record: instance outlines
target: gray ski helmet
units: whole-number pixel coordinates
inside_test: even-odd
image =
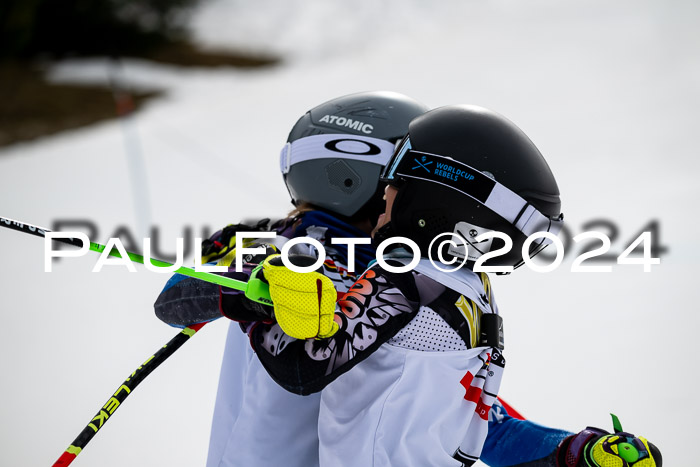
[[[428,110],[426,106],[402,94],[384,91],[372,91],[352,94],[333,99],[313,108],[300,118],[292,129],[280,158],[281,170],[293,204],[298,205],[304,202],[345,217],[366,216],[373,220],[383,211],[382,190],[379,186],[379,176],[384,166],[393,153],[396,142],[405,136],[410,121]]]
[[[535,232],[546,231],[557,235],[563,223],[558,186],[548,164],[532,141],[513,123],[501,115],[481,107],[462,105],[440,107],[412,120],[407,137],[400,143],[382,175],[382,180],[399,188],[391,212],[391,220],[382,235],[405,236],[418,243],[423,256],[438,258],[439,251],[448,259],[465,259],[464,247],[439,247],[441,242],[432,240],[440,234],[453,233],[465,239],[468,247],[467,266],[471,267],[478,257],[501,248],[506,243],[498,238],[477,242],[474,238],[489,231],[504,232],[514,243],[508,252],[502,252],[482,264],[490,266],[518,266],[522,264],[522,248],[527,237]],[[542,237],[531,244],[528,253],[531,258],[550,242]]]

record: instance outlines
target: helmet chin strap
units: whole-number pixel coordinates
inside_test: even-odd
[[[393,237],[398,236],[397,232],[395,230],[391,221],[389,221],[384,225],[377,230],[372,237],[372,243],[373,247],[377,248],[383,241]],[[401,244],[395,244],[397,248]],[[387,250],[391,250],[391,246],[390,248]]]

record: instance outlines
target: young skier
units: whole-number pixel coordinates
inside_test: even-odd
[[[336,306],[334,283],[320,273],[297,273],[285,268],[277,255],[265,260],[263,269],[274,304],[274,315],[264,308],[256,312],[278,323],[260,324],[251,329],[251,342],[261,363],[279,385],[296,394],[310,394],[323,390],[318,421],[321,465],[365,466],[414,465],[472,465],[480,456],[487,433],[487,421],[497,393],[504,364],[501,322],[487,275],[471,271],[476,261],[489,252],[499,252],[505,244],[501,238],[476,242],[473,237],[493,231],[506,233],[513,244],[499,256],[490,255],[483,265],[518,266],[523,260],[520,253],[527,237],[537,231],[558,232],[562,221],[558,188],[546,162],[531,141],[510,120],[482,108],[450,105],[417,117],[383,173],[388,184],[385,211],[374,234],[375,243],[400,235],[413,252],[400,247],[390,251],[364,273]],[[615,435],[591,428],[574,435],[512,420],[491,430],[504,436],[489,443],[492,449],[514,451],[492,457],[490,465],[557,466],[620,466],[653,467],[662,463],[659,451],[645,439],[623,432],[617,423]],[[432,240],[442,233],[463,235],[468,246],[448,246]],[[526,250],[532,257],[546,245],[541,237]],[[222,312],[235,318],[238,312],[222,301]],[[452,260],[464,260],[466,267],[454,268]],[[436,268],[428,258],[438,259]],[[399,272],[402,266],[411,272]]]
[[[277,453],[293,465],[315,465],[313,449],[317,444],[314,418],[308,415],[317,412],[317,402],[300,402],[282,394],[269,397],[262,412],[254,404],[240,402],[245,398],[261,394],[250,381],[269,382],[259,371],[259,364],[250,366],[251,357],[237,325],[232,325],[228,335],[213,426],[208,465],[241,465],[253,459],[256,465],[274,464]],[[545,456],[562,439],[571,433],[537,425],[531,422],[513,419],[498,405],[491,412],[489,433],[482,457],[490,466],[506,466]],[[330,184],[330,178],[319,183],[318,174],[328,173],[327,167],[338,167],[338,155],[320,151],[315,158],[300,161],[298,153],[282,166],[290,193],[297,204],[310,203],[323,208],[326,213],[358,206],[357,199],[364,201],[368,195],[356,192],[335,192],[335,198],[329,197],[329,191],[315,185]],[[351,125],[359,126],[350,119],[373,108],[374,118],[399,118],[400,105],[390,100],[381,101],[375,93],[363,93],[331,101],[312,110],[298,121],[288,139],[306,144],[305,135],[327,131],[330,123],[338,122],[345,125],[342,130],[353,136]],[[162,319],[174,325],[186,325],[219,317],[217,289],[208,290],[206,284],[192,280],[180,281],[173,279],[156,303],[156,311]],[[229,226],[204,244],[204,257],[210,260],[228,255],[235,247],[235,230],[265,230],[267,225],[263,222],[255,226]],[[268,415],[279,416],[279,412],[296,421],[294,437],[284,449],[268,452],[257,444],[274,445],[266,436],[271,436],[284,445],[284,427],[269,429],[280,424]],[[336,288],[344,291],[350,276],[328,266],[334,263],[328,262],[324,272],[336,279]],[[235,310],[236,318],[243,321],[260,319],[257,311],[249,311],[245,306],[223,307]],[[375,250],[360,245],[355,270],[361,271]],[[313,219],[312,232],[330,221],[336,225],[341,214],[333,213],[325,220]],[[369,231],[369,214],[356,215],[349,220]],[[328,251],[337,263],[347,264],[347,249]],[[376,186],[379,172],[373,169],[368,173],[363,170],[365,185]],[[303,235],[306,229],[301,222],[288,236]],[[224,303],[234,302],[241,297],[224,293]],[[373,196],[360,210],[367,211],[369,205],[376,205],[377,196]],[[369,165],[353,163],[355,169],[370,169]],[[344,105],[353,115],[341,113]],[[315,212],[309,211],[304,217],[313,218]],[[345,232],[342,236],[352,236],[358,232]],[[237,430],[244,430],[242,435],[236,435]],[[314,184],[306,183],[314,177]],[[530,447],[523,453],[522,446]],[[223,261],[230,263],[230,256]],[[248,258],[255,264],[256,258]]]
[[[425,106],[404,95],[391,92],[364,92],[333,99],[314,108],[301,117],[292,129],[281,155],[281,170],[296,210],[289,218],[279,221],[270,228],[280,236],[275,244],[268,242],[266,254],[246,258],[248,264],[256,265],[281,246],[285,239],[308,235],[324,244],[328,259],[324,264],[324,274],[333,279],[335,287],[341,292],[348,289],[374,256],[374,251],[370,244],[356,245],[353,258],[348,256],[348,246],[331,244],[332,238],[365,238],[369,243],[369,234],[384,205],[379,179],[381,171],[393,152],[395,144],[406,134],[410,120],[428,110]],[[285,391],[268,376],[251,350],[248,338],[237,323],[232,323],[227,337],[213,421],[207,466],[251,466],[284,465],[313,466],[319,464],[317,425],[320,396],[302,397]],[[224,289],[219,307],[219,287],[175,275],[166,286],[155,304],[156,314],[171,325],[185,325],[221,317],[220,309],[228,316],[253,326],[261,307],[251,304],[236,291]],[[239,224],[225,228],[203,243],[203,260],[230,266],[235,252],[237,231],[269,230],[266,220],[247,226]],[[243,271],[232,271],[229,275],[246,279],[251,267],[246,266]],[[293,250],[314,254],[313,250],[300,245]]]

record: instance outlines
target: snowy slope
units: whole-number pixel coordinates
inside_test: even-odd
[[[152,222],[160,227],[162,249],[170,252],[185,226],[216,228],[245,217],[282,215],[288,208],[287,195],[277,170],[277,155],[294,121],[311,106],[338,95],[362,90],[387,89],[406,93],[432,106],[469,102],[498,110],[519,124],[541,149],[558,179],[568,224],[575,235],[592,219],[610,219],[620,230],[611,250],[619,254],[643,225],[657,218],[667,252],[649,274],[637,267],[613,265],[613,273],[570,273],[575,250],[555,272],[540,274],[525,270],[493,281],[505,322],[508,368],[501,394],[528,417],[545,424],[577,431],[587,425],[610,427],[608,412],[619,414],[625,429],[645,435],[660,446],[669,466],[691,466],[696,455],[686,448],[700,409],[695,397],[699,295],[692,276],[698,263],[696,203],[700,199],[697,125],[700,102],[700,38],[696,28],[699,7],[691,1],[556,2],[552,1],[387,1],[335,2],[322,1],[250,2],[220,0],[206,4],[192,23],[201,44],[282,53],[289,58],[279,67],[254,71],[185,69],[128,61],[123,74],[133,86],[167,88],[167,96],[152,102],[129,123],[109,122],[0,150],[0,215],[50,227],[55,219],[89,218],[99,225],[98,241],[104,242],[121,224],[138,231],[125,148],[139,147],[146,167]],[[117,267],[91,274],[97,256],[63,260],[49,273],[43,273],[43,244],[37,239],[2,229],[0,284],[5,330],[0,349],[3,383],[0,393],[2,465],[49,465],[69,444],[126,376],[177,332],[155,319],[151,306],[166,278],[138,267],[134,274]],[[203,466],[226,325],[221,321],[207,326],[142,384],[79,457],[74,465]],[[105,82],[108,66],[100,60],[63,62],[53,69],[54,80]]]

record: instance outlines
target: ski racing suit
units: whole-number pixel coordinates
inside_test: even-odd
[[[498,312],[487,276],[466,270],[450,274],[439,272],[425,259],[412,271],[400,274],[390,273],[374,263],[338,303],[335,322],[340,321],[340,330],[331,338],[315,340],[295,340],[282,333],[276,324],[257,325],[251,335],[253,346],[262,364],[281,386],[300,395],[322,391],[319,418],[319,453],[321,465],[367,466],[416,465],[469,465],[479,458],[488,430],[488,414],[496,399],[505,362],[496,336],[483,345],[479,331],[481,322],[496,317]]]
[[[318,418],[320,395],[300,396],[287,391],[275,383],[260,364],[245,333],[255,316],[249,316],[244,313],[239,317],[241,324],[234,322],[230,324],[227,336],[213,418],[207,467],[260,466],[318,466]],[[355,282],[356,276],[347,272],[347,245],[331,245],[330,239],[334,237],[353,238],[369,236],[365,233],[323,212],[309,211],[294,219],[285,219],[273,225],[272,230],[278,234],[277,246],[281,247],[286,239],[303,236],[314,238],[324,244],[327,259],[323,266],[323,273],[332,279],[337,290],[344,293]],[[156,314],[169,325],[182,326],[221,317],[218,286],[176,275],[167,284],[155,304]],[[203,261],[210,262],[216,260],[225,265],[231,264],[235,245],[235,230],[222,229],[203,245]],[[371,245],[356,245],[355,250],[355,271],[362,272],[375,254]],[[317,254],[309,245],[296,245],[292,252],[304,254]],[[242,297],[240,292],[225,288],[224,299]],[[244,272],[231,272],[231,277],[247,280],[249,268]],[[267,230],[261,222],[257,227],[245,226],[237,230]]]
[[[434,271],[421,264],[415,287],[398,275],[390,276],[409,290],[408,295],[398,293],[406,299],[385,320],[374,315],[388,309],[385,303],[363,315],[372,325],[357,321],[352,340],[340,333],[327,342],[343,342],[344,349],[316,351],[321,341],[295,341],[286,337],[274,323],[260,323],[241,312],[242,325],[234,322],[229,325],[214,413],[207,466],[269,465],[318,466],[320,448],[322,465],[384,465],[388,462],[411,465],[437,465],[434,456],[444,460],[445,465],[468,465],[481,453],[481,460],[495,467],[512,466],[547,457],[569,433],[510,417],[494,398],[500,377],[487,376],[502,372],[500,353],[478,346],[478,316],[497,311],[494,302],[484,299],[488,282],[486,277],[467,274],[456,284],[451,276],[439,278],[450,282],[449,288],[430,278]],[[354,389],[368,376],[375,382],[373,389],[387,396],[384,402],[400,410],[386,413],[400,418],[414,413],[413,408],[397,406],[393,397],[411,399],[410,394],[432,393],[431,401],[449,400],[456,413],[447,417],[448,409],[435,410],[447,419],[433,424],[451,433],[431,432],[429,461],[406,448],[402,430],[393,433],[388,415],[378,420],[376,410],[382,406],[380,395]],[[308,235],[326,246],[327,259],[323,272],[333,279],[338,291],[346,291],[355,278],[346,272],[347,247],[329,244],[332,237],[359,237],[367,235],[323,212],[314,211],[276,223],[274,229],[283,239]],[[220,318],[218,287],[197,280],[175,275],[168,283],[156,302],[156,315],[175,327]],[[205,242],[204,258],[226,264],[236,240],[224,229]],[[383,427],[375,451],[348,463],[366,449],[369,434],[362,428],[368,423]],[[293,352],[301,359],[299,368],[314,369],[297,382],[290,381],[286,365]],[[421,416],[432,415],[427,405],[410,417],[414,431],[409,434],[417,446],[426,446],[428,440],[416,439],[420,431]],[[369,246],[356,245],[356,271],[362,271],[375,253]],[[372,300],[386,299],[389,280],[381,275],[363,279],[378,286]],[[454,321],[450,324],[433,308],[457,308],[465,317],[466,326]],[[422,303],[440,290],[453,299],[458,290],[466,292],[453,304]],[[362,336],[372,336],[379,328],[383,345],[371,344],[358,351],[353,345]],[[406,372],[377,371],[381,363],[402,361]],[[304,394],[329,386],[320,394],[298,396],[279,387],[263,368],[263,363],[283,387]],[[491,405],[486,444],[480,449],[485,435],[484,410]],[[375,401],[374,412],[358,418],[356,413],[364,411],[370,401]],[[459,377],[459,385],[433,384]],[[240,330],[251,332],[251,342]],[[282,352],[289,343],[295,349]],[[422,377],[422,368],[432,379]],[[372,456],[374,463],[362,464]],[[255,230],[247,226],[238,230]],[[464,439],[456,439],[468,432]]]

